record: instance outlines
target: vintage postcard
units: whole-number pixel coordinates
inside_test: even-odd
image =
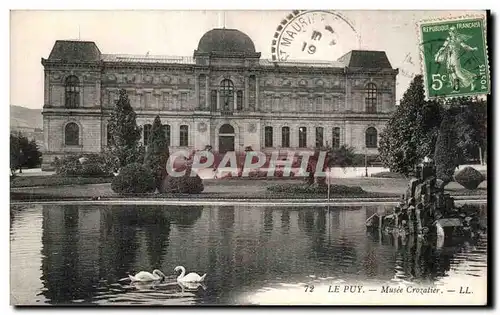
[[[491,229],[488,218],[488,110],[491,106],[490,67],[492,58],[488,50],[489,11],[419,10],[283,10],[221,11],[209,10],[61,11],[13,10],[10,14],[10,301],[13,306],[58,305],[202,306],[207,305],[407,305],[484,306],[491,303],[488,260]]]

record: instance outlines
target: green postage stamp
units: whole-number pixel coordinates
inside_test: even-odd
[[[444,97],[453,97],[490,94],[490,79],[487,53],[486,32],[486,18],[481,16],[466,16],[457,18],[447,18],[430,21],[423,21],[418,24],[418,28],[420,44],[420,51],[426,94],[429,99]]]

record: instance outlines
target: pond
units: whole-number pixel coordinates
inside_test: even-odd
[[[335,303],[365,303],[367,299],[356,295],[343,296],[327,293],[333,287],[355,284],[374,285],[384,284],[451,285],[477,283],[486,287],[487,263],[487,243],[485,234],[473,242],[452,240],[439,249],[421,242],[398,243],[388,236],[367,234],[364,221],[375,212],[386,210],[390,205],[330,207],[289,207],[238,205],[224,206],[199,206],[38,204],[34,205],[11,205],[10,233],[11,304],[20,305],[54,304],[135,305],[266,304]],[[179,265],[185,266],[187,272],[208,273],[203,287],[183,288],[176,283],[177,274],[173,269]],[[156,285],[138,285],[127,280],[128,274],[159,269],[166,275],[165,281]],[[304,292],[305,286],[316,286],[316,291],[310,294]],[[486,205],[480,205],[484,221],[486,214]]]

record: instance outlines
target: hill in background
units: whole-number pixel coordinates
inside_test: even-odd
[[[42,109],[33,109],[14,105],[10,105],[10,127],[11,131],[22,129],[43,129],[43,124]]]

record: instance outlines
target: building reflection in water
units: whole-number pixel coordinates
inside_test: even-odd
[[[309,275],[347,280],[352,278],[386,280],[396,277],[414,279],[442,277],[450,267],[454,251],[437,250],[418,243],[395,244],[389,239],[366,235],[365,220],[376,211],[386,211],[385,207],[316,207],[288,208],[239,206],[142,206],[134,205],[96,206],[48,205],[43,208],[42,265],[42,278],[45,297],[53,303],[68,303],[75,300],[90,301],[128,274],[142,270],[161,269],[172,281],[177,276],[173,270],[176,265],[184,265],[189,272],[207,273],[207,289],[196,293],[200,303],[231,303],[231,295],[244,290],[257,289],[269,282],[301,282]]]

